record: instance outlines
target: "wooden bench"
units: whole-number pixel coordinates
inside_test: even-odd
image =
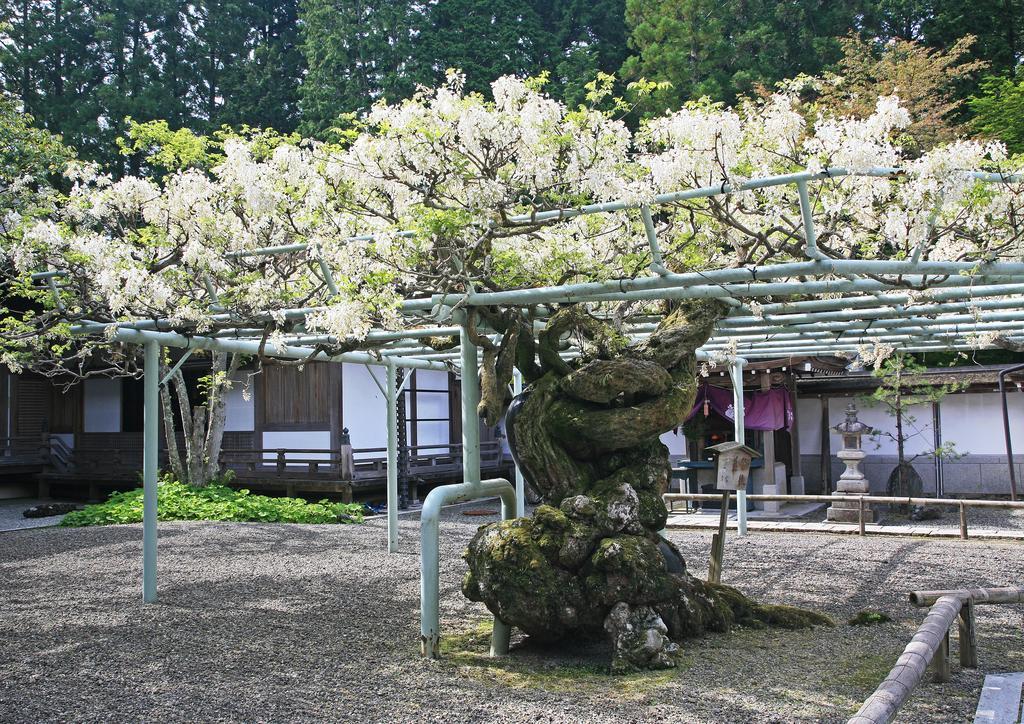
[[[1024,720],[1021,714],[1022,685],[1024,687],[1024,672],[986,675],[981,695],[974,720],[974,724],[1021,724]]]

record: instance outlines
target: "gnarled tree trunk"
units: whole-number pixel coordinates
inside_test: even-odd
[[[660,496],[666,491],[670,473],[668,452],[658,436],[681,423],[694,403],[697,384],[696,349],[704,343],[727,308],[716,300],[691,300],[676,306],[646,342],[626,346],[611,328],[597,329],[602,323],[575,307],[562,310],[551,319],[552,338],[539,340],[542,368],[508,416],[509,439],[525,477],[546,501],[529,517],[483,526],[464,554],[470,567],[462,588],[469,599],[484,602],[497,617],[533,636],[548,638],[605,632],[613,642],[613,670],[671,666],[676,641],[708,631],[726,631],[735,623],[795,627],[829,622],[825,616],[790,608],[757,604],[730,587],[706,583],[688,574],[681,552],[659,535],[668,515]],[[557,339],[563,332],[581,330],[600,347],[595,357],[574,370],[557,358]]]

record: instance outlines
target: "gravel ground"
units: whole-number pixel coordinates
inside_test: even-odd
[[[340,721],[747,722],[844,721],[882,679],[925,615],[903,603],[908,589],[1020,584],[1024,577],[1024,547],[1018,544],[769,533],[728,541],[724,580],[761,599],[822,609],[841,623],[836,628],[796,632],[743,630],[686,643],[679,669],[621,677],[607,676],[608,652],[602,644],[567,643],[544,651],[515,637],[511,657],[490,660],[486,655],[486,610],[463,599],[457,588],[465,565],[457,556],[482,519],[451,511],[442,528],[442,620],[446,657],[436,662],[418,657],[418,521],[403,517],[401,553],[388,557],[382,519],[359,526],[161,523],[159,605],[140,604],[140,526],[25,530],[0,535],[0,721]],[[1024,670],[1020,607],[994,606],[978,610],[980,671],[961,671],[954,658],[952,682],[921,685],[901,717],[902,722],[971,721],[984,673]],[[697,575],[705,572],[710,538],[706,532],[671,531]],[[844,622],[863,607],[882,610],[894,621],[861,629]]]
[[[46,500],[19,498],[21,499],[0,500],[0,532],[30,528],[54,526],[58,525],[64,516],[60,515],[41,518],[27,518],[23,517],[23,511],[37,504],[59,502],[51,499]]]
[[[968,507],[967,512],[969,534],[972,529],[1024,531],[1024,509],[972,508]],[[921,521],[909,520],[907,516],[882,509],[880,524],[901,527],[928,526],[954,529],[959,534],[959,509],[951,507],[934,507],[929,510],[938,510],[941,514],[940,518]]]

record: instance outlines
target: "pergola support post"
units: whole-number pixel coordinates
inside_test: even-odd
[[[386,466],[387,480],[387,517],[388,551],[394,554],[398,549],[398,486],[397,421],[397,402],[399,394],[397,380],[397,368],[394,362],[389,360],[386,366],[387,440],[387,462]]]
[[[734,434],[736,442],[745,444],[744,410],[743,387],[743,372],[745,361],[741,359],[737,359],[730,363],[730,374],[733,386],[734,402]],[[737,519],[738,535],[743,536],[747,535],[747,509],[746,490],[742,489],[737,492]]]
[[[460,312],[457,320],[460,324],[461,391],[463,469],[464,483],[440,486],[431,491],[424,501],[421,518],[421,655],[436,659],[439,655],[440,632],[439,617],[439,524],[440,512],[444,505],[495,496],[501,497],[501,519],[508,520],[514,516],[517,504],[515,490],[506,479],[481,480],[480,457],[480,422],[477,412],[480,396],[478,369],[478,350],[466,329],[465,312]],[[508,624],[495,617],[490,652],[493,657],[508,653],[510,628]]]
[[[516,517],[525,517],[525,482],[523,474],[518,465],[515,465],[515,484],[516,506],[515,513]],[[513,392],[515,396],[519,396],[523,390],[523,385],[522,374],[518,368],[513,368]]]
[[[155,341],[147,341],[144,345],[144,437],[143,460],[143,599],[147,604],[157,601],[157,525],[158,509],[157,500],[159,415],[158,417],[160,371],[159,367],[160,345]]]

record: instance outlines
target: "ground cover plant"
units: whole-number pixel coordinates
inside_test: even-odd
[[[198,487],[186,485],[166,477],[158,486],[158,508],[160,521],[189,520],[283,523],[357,523],[363,521],[362,504],[333,502],[325,499],[317,502],[309,502],[301,498],[278,498],[253,494],[247,489],[235,489],[219,484]],[[135,523],[141,522],[143,515],[143,490],[139,488],[130,491],[114,493],[105,501],[68,514],[62,521],[61,526],[75,527]]]

